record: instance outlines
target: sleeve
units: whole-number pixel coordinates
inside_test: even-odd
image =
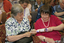
[[[34,27],[35,27],[36,30],[39,29],[38,23],[36,22]],[[36,36],[38,36],[42,35],[40,31],[39,33],[36,34]]]
[[[6,32],[6,36],[9,36],[16,35],[13,28],[12,24],[10,22],[6,22],[5,24]]]
[[[28,8],[26,9],[28,10],[27,13],[29,17],[30,13],[30,12]]]
[[[56,11],[56,6],[54,6],[53,9],[54,9],[53,13],[57,12]]]
[[[58,17],[54,16],[55,23],[57,26],[61,24],[62,24],[62,23]]]

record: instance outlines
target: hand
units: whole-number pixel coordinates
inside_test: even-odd
[[[50,27],[46,30],[49,31],[53,31],[55,27]]]
[[[30,37],[31,35],[31,33],[30,32],[26,32],[25,35],[25,37]]]
[[[55,43],[53,39],[51,38],[47,38],[46,36],[45,41],[51,43]]]
[[[37,11],[38,11],[38,9],[38,8],[34,10]]]
[[[31,34],[36,34],[37,33],[35,29],[33,29],[32,31],[31,29]]]

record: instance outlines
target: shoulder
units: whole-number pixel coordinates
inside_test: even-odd
[[[24,17],[23,20],[23,22],[25,22],[29,21],[28,18]]]
[[[41,19],[40,17],[36,22],[36,23],[40,23]]]
[[[54,15],[51,15],[50,19],[51,17],[51,20],[57,20],[59,18]]]
[[[49,16],[52,18],[58,18],[54,15]]]
[[[16,21],[13,20],[15,19],[11,17],[8,19],[7,20],[5,23],[6,24],[11,24],[11,23]]]

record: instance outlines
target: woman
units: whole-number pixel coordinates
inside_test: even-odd
[[[8,20],[9,16],[10,18],[11,9],[12,5],[11,4],[8,0],[0,0],[0,10],[2,13],[5,12]],[[2,18],[2,14],[0,14],[0,24],[2,24],[2,20],[1,22]]]
[[[40,9],[41,18],[37,20],[35,24],[35,28],[36,30],[44,28],[48,28],[53,26],[57,26],[63,24],[56,16],[52,15],[51,16],[52,8],[48,5],[43,5]],[[38,36],[42,41],[42,43],[46,43],[47,42],[52,43],[56,43],[54,41],[58,40],[58,42],[61,38],[61,36],[59,32],[57,31],[53,31],[49,32],[40,32],[35,35]]]
[[[7,18],[11,17],[10,16],[11,7],[12,7],[11,3],[7,0],[0,0],[0,9],[2,12],[6,12]]]
[[[31,36],[31,34],[35,34],[37,32],[34,33],[34,30],[32,30],[33,32],[27,32],[30,30],[30,26],[29,21],[28,19],[24,17],[23,10],[24,10],[21,5],[17,4],[16,4],[12,6],[11,13],[11,17],[8,19],[7,20],[5,24],[6,32],[6,38],[7,38],[5,42],[6,43],[13,43],[13,42],[18,40],[18,43],[20,42],[23,43],[23,42],[22,40],[21,42],[22,37],[24,41],[24,37],[29,37]],[[28,38],[27,40],[30,42]],[[26,42],[27,41],[24,42],[24,43]],[[24,34],[24,32],[25,32],[25,33]],[[22,35],[22,33],[23,33],[23,34]],[[26,39],[27,38],[25,38],[25,39]],[[32,38],[30,38],[30,39],[31,39]]]

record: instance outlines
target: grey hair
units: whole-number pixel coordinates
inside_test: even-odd
[[[62,3],[62,0],[59,0],[60,3]]]
[[[11,13],[12,18],[13,17],[17,15],[18,13],[22,13],[24,9],[23,9],[21,5],[17,4],[15,4],[12,6]]]

